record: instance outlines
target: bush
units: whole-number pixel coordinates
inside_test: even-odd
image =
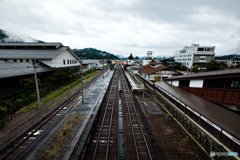
[[[194,65],[194,67],[192,69],[193,72],[198,73],[200,70],[201,72],[201,67],[198,65]],[[199,70],[199,68],[200,68],[200,69]]]

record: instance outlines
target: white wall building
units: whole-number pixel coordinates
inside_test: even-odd
[[[143,66],[150,64],[152,60],[143,60]]]
[[[230,59],[230,66],[231,68],[235,67],[235,66],[240,64],[240,56],[238,57],[237,57]]]
[[[41,62],[45,64],[50,67],[55,68],[75,67],[79,66],[79,62],[77,60],[77,56],[68,46],[64,46],[60,43],[0,43],[0,60],[2,60],[8,63],[15,62],[33,62],[31,61]]]
[[[174,58],[175,62],[180,63],[190,69],[192,69],[190,68],[196,64],[202,67],[203,70],[205,70],[206,63],[214,59],[215,53],[215,46],[199,46],[199,44],[193,44],[190,46],[184,46],[182,50],[176,51],[174,53]]]

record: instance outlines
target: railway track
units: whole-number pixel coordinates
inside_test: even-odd
[[[99,117],[95,127],[92,138],[90,142],[84,159],[86,160],[95,159],[114,159],[122,159],[120,160],[129,159],[143,159],[148,160],[157,159],[157,156],[153,155],[154,151],[150,140],[138,112],[135,108],[135,103],[133,99],[131,90],[129,88],[128,83],[123,70],[120,65],[117,65],[110,87],[107,94],[107,98],[104,103]],[[119,127],[122,128],[120,124],[119,115],[123,116],[123,125],[124,131],[120,133],[124,133],[124,136],[120,137]],[[123,89],[121,94],[118,89]],[[121,103],[121,109],[118,108]],[[122,149],[122,145],[124,146]],[[121,95],[120,97],[119,92]]]
[[[106,101],[103,106],[101,112],[99,119],[96,125],[96,128],[93,134],[93,138],[92,139],[89,147],[88,148],[88,153],[85,159],[117,159],[117,141],[118,135],[117,137],[118,129],[117,131],[118,125],[118,116],[117,118],[118,112],[118,80],[119,70],[116,70],[112,79],[110,89],[108,92]]]
[[[42,113],[44,109],[40,111],[36,114],[21,124],[17,126],[12,130],[0,138],[4,139],[6,138],[5,142],[7,143],[0,149],[0,159],[17,159],[17,157],[33,143],[37,138],[39,136],[55,121],[63,114],[68,114],[65,112],[70,110],[70,106],[72,106],[72,103],[78,101],[81,97],[82,89],[79,89],[72,95],[58,105],[48,113],[39,120],[33,124],[24,131],[22,132],[17,136],[8,141],[10,139],[5,137],[12,137],[8,135],[10,134],[21,128],[21,126],[35,118],[37,115]],[[83,91],[86,92],[91,88],[91,86],[95,84],[98,78],[100,78],[102,74],[100,74],[97,76],[89,82],[84,86]]]
[[[132,94],[129,87],[125,76],[123,72],[123,70],[121,70],[121,82],[123,91],[122,93],[123,111],[124,119],[126,148],[127,159],[139,159],[137,160],[144,159],[148,159],[153,160],[151,159],[156,158],[152,156],[153,151],[152,146],[153,145],[149,142],[149,138],[144,128],[144,126],[137,112],[132,98]]]

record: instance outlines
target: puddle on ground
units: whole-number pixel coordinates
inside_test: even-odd
[[[151,100],[147,100],[147,101],[143,103],[147,106],[148,106],[149,110],[150,108],[151,114],[164,114],[164,112],[162,112],[160,108],[155,102]]]

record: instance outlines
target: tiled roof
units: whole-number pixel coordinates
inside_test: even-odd
[[[197,73],[185,75],[178,76],[165,79],[168,80],[178,79],[191,78],[201,77],[216,76],[226,75],[235,74],[240,74],[240,68],[237,68],[233,69],[228,69],[222,70],[212,71]]]
[[[157,68],[151,67],[150,68],[150,64],[146,65],[140,70],[143,72],[147,74],[149,74],[162,70],[168,68],[164,66],[155,67]],[[158,62],[154,62],[154,63],[158,63],[159,64]]]
[[[149,64],[156,65],[161,64],[163,63],[157,62],[152,62]]]
[[[3,78],[5,78],[19,76],[25,75],[34,74],[34,69],[32,64],[25,62],[12,62],[8,63],[1,63],[0,66],[0,79]],[[56,70],[52,68],[45,65],[41,63],[42,64],[37,64],[35,65],[39,68],[36,69],[37,73],[50,72]],[[29,69],[28,67],[29,65]]]

